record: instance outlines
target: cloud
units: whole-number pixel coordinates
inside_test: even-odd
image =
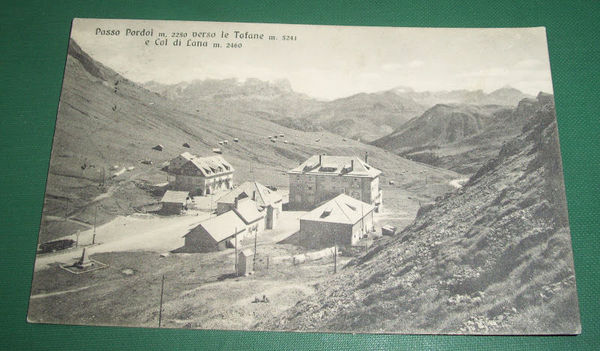
[[[385,71],[391,72],[389,71],[397,71],[403,68],[404,65],[397,63],[387,63],[389,64],[384,64],[381,68]]]
[[[472,78],[482,78],[501,77],[506,76],[511,72],[507,69],[502,67],[493,67],[486,69],[481,69],[477,70],[458,74],[459,77]]]
[[[407,63],[388,63],[383,65],[382,68],[385,71],[390,72],[401,71],[401,70],[417,68],[421,67],[425,65],[425,62],[424,62],[420,60],[413,60]]]
[[[421,67],[425,64],[423,61],[419,60],[412,60],[408,65],[408,67],[412,68],[416,68]]]

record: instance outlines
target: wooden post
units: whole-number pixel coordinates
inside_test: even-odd
[[[255,271],[256,258],[257,246],[257,233],[258,229],[256,229],[255,232],[254,248],[253,265],[253,271]]]
[[[158,326],[159,328],[161,327],[162,317],[162,311],[163,299],[164,285],[165,277],[163,273],[162,277],[161,290],[159,308],[159,322]]]
[[[234,235],[235,239],[235,274],[237,277],[238,271],[238,259],[237,242],[237,228],[236,226]]]
[[[267,272],[269,268],[269,264],[270,258],[271,257],[267,256],[266,264],[266,268]]]
[[[361,232],[363,235],[363,237],[365,233],[364,218],[364,208],[362,202],[361,204]]]
[[[76,248],[78,247],[78,243],[80,235],[80,230],[77,230],[76,237]]]
[[[95,207],[94,223],[93,230],[93,234],[92,245],[95,244],[96,230],[97,212],[97,204]]]
[[[337,273],[337,243],[334,247],[334,274]]]

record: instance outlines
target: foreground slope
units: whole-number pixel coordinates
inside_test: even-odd
[[[322,285],[314,295],[267,323],[256,325],[260,329],[361,331],[366,332],[443,333],[524,334],[580,333],[579,316],[557,129],[552,95],[539,94],[538,99],[540,106],[527,119],[521,134],[503,147],[499,154],[480,169],[464,187],[439,199],[434,205],[423,207],[414,222],[395,238],[382,241],[363,256],[355,260],[327,285]]]

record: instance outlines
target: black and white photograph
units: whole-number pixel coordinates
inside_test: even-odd
[[[31,323],[188,329],[403,334],[566,335],[582,333],[551,73],[545,28],[413,28],[103,19],[73,19],[44,198],[27,320]]]

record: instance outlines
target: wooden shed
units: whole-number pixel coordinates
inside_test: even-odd
[[[177,191],[167,190],[163,196],[161,200],[162,207],[161,209],[161,213],[166,214],[180,214],[185,209],[187,209],[188,203],[190,199],[189,192],[183,191]]]
[[[244,249],[239,252],[238,255],[237,276],[242,276],[247,274],[253,271],[254,256],[254,252],[249,249]]]
[[[382,227],[382,235],[387,236],[394,236],[396,233],[396,227],[390,225],[386,225]]]

